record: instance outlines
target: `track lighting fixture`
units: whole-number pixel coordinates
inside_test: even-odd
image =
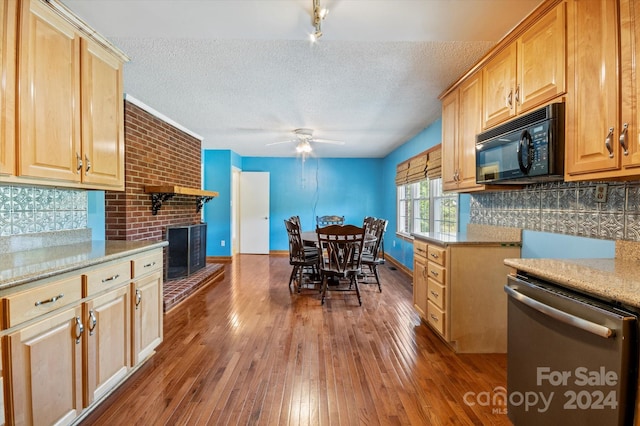
[[[321,28],[321,23],[326,17],[328,13],[327,9],[320,6],[319,0],[313,0],[313,25],[316,31],[310,35],[310,40],[313,42],[317,41],[323,34]]]

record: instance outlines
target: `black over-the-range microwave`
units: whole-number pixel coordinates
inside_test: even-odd
[[[476,181],[480,184],[523,184],[563,180],[564,168],[564,120],[565,116],[564,103],[553,103],[488,130],[476,136]]]

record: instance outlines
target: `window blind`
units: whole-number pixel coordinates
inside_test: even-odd
[[[441,171],[441,145],[438,145],[437,149],[430,151],[428,155],[427,168],[427,178],[432,179],[440,178],[442,174]]]

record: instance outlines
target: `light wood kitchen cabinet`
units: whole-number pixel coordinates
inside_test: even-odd
[[[561,2],[537,21],[512,43],[499,52],[482,67],[483,83],[483,129],[487,129],[558,97],[566,91],[565,78],[566,63],[565,4]]]
[[[132,286],[133,302],[133,352],[132,359],[133,365],[137,365],[153,354],[156,347],[162,342],[163,336],[163,329],[162,270],[156,270],[148,275],[135,280]]]
[[[426,320],[427,316],[427,257],[427,244],[421,241],[414,240],[414,252],[413,275],[413,305],[423,319]]]
[[[94,408],[116,387],[129,377],[153,352],[162,339],[162,278],[163,256],[162,248],[156,248],[116,260],[26,284],[24,290],[5,290],[2,299],[1,309],[5,334],[2,338],[2,360],[7,418],[8,424],[68,424],[78,421]]]
[[[428,326],[434,331],[458,353],[502,353],[506,351],[506,335],[507,307],[503,289],[509,269],[504,264],[504,258],[520,258],[520,246],[515,244],[482,243],[445,245],[422,241],[415,239],[414,244],[414,305]],[[416,248],[426,246],[426,278],[417,266],[415,258],[424,259],[415,254]],[[417,290],[417,286],[426,280],[426,292]],[[423,306],[427,306],[426,315],[420,310]]]
[[[124,260],[90,272],[84,275],[84,294],[87,298],[100,293],[83,304],[83,315],[85,327],[85,335],[83,339],[85,353],[84,374],[85,381],[84,406],[86,407],[106,394],[123,380],[129,372],[130,362],[131,334],[131,299],[130,288],[131,266],[130,261]],[[104,293],[106,288],[108,292]]]
[[[0,44],[0,81],[3,81],[0,85],[0,122],[0,175],[15,175],[15,120],[16,116],[15,107],[16,59],[17,37],[17,16],[18,2],[11,0],[0,0],[0,28],[3,28]]]
[[[570,83],[575,89],[567,99],[567,141],[565,180],[584,180],[617,179],[640,175],[640,150],[638,97],[640,90],[636,76],[636,58],[640,33],[640,4],[634,0],[580,2],[573,0],[568,2],[569,53],[570,57],[568,72],[571,76]]]
[[[77,305],[63,310],[53,316],[27,326],[5,336],[3,352],[7,355],[8,363],[3,366],[7,369],[8,385],[7,423],[12,424],[45,425],[58,424],[69,424],[79,416],[82,410],[82,338],[84,331],[81,306]]]
[[[476,134],[481,131],[482,109],[482,73],[477,73],[465,81],[454,91],[442,99],[442,168],[443,190],[448,191],[470,192],[485,189],[484,185],[476,185],[475,140]]]
[[[19,62],[18,71],[18,125],[19,131],[17,176],[45,184],[55,181],[83,188],[108,189],[123,189],[124,155],[122,81],[122,58],[98,43],[81,35],[80,30],[42,0],[24,0],[22,4],[20,33],[18,39]]]

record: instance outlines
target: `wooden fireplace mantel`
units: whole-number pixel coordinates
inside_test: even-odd
[[[200,211],[205,203],[218,196],[218,192],[173,185],[160,185],[156,186],[145,186],[145,193],[151,194],[152,208],[152,214],[156,215],[158,211],[161,207],[164,201],[170,200],[173,196],[177,195],[196,196],[196,212]]]

